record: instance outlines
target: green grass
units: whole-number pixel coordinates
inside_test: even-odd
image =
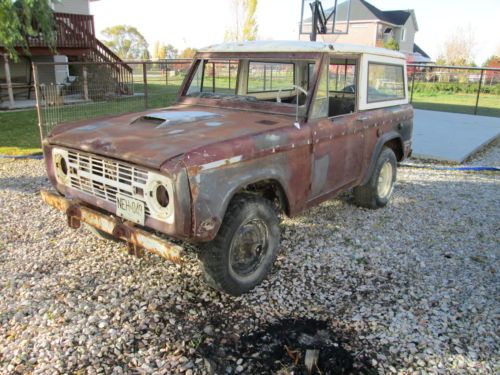
[[[0,112],[0,155],[10,155],[15,156],[32,154],[41,152],[40,136],[36,110],[31,110]],[[115,100],[97,101],[85,104],[65,105],[61,107],[48,107],[44,112],[48,124],[52,118],[57,120],[57,122],[74,121],[82,119],[89,119],[102,116],[142,111],[146,108],[144,96],[135,96],[133,97],[119,98]],[[153,83],[148,85],[148,108],[155,108],[168,106],[174,102],[177,95],[178,86],[167,86]],[[135,85],[136,92],[144,92],[144,85]]]
[[[414,93],[412,103],[415,108],[422,109],[469,114],[474,114],[474,109],[476,101],[476,95],[472,94],[458,93],[454,94],[434,93]],[[488,94],[481,94],[480,97],[477,115],[500,117],[500,96]]]
[[[28,110],[8,112],[0,112],[0,154],[9,155],[26,155],[41,152],[39,132],[36,110]],[[144,110],[144,97],[139,95],[134,97],[124,98],[109,101],[75,105],[67,105],[57,108],[50,108],[44,112],[48,115],[56,114],[58,120],[68,121]],[[473,114],[476,96],[472,94],[458,93],[454,94],[432,93],[414,93],[413,100],[414,108],[461,113]],[[163,81],[151,79],[148,85],[148,108],[155,108],[168,106],[175,100],[178,86],[165,86]],[[481,94],[478,111],[478,115],[500,117],[500,100],[499,95]],[[136,92],[143,92],[143,85],[135,85]]]
[[[28,110],[8,112],[0,112],[0,154],[13,155],[23,155],[36,153],[41,151],[39,131],[36,110]]]

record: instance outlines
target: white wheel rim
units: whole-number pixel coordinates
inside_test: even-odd
[[[382,167],[379,174],[377,190],[378,194],[380,198],[387,198],[391,194],[392,190],[393,182],[393,168],[390,162],[386,161]]]

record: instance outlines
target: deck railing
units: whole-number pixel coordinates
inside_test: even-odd
[[[92,15],[86,15],[63,13],[54,12],[54,17],[56,32],[56,48],[90,48],[95,38],[94,20]],[[28,37],[28,47],[48,47],[48,43],[41,34],[38,36],[34,36]]]

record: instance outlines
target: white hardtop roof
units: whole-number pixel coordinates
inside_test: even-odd
[[[363,53],[398,58],[405,59],[405,55],[397,51],[381,48],[371,47],[362,45],[318,42],[302,41],[253,41],[251,42],[235,42],[219,44],[201,48],[199,52],[287,52],[325,52],[343,54],[359,54]]]

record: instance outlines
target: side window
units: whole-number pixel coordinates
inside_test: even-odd
[[[294,90],[293,86],[295,83],[294,63],[262,62],[249,62],[248,83],[248,93],[254,93],[275,91],[284,90]]]
[[[330,96],[329,103],[329,117],[338,116],[355,112],[356,104],[356,94],[357,90],[356,85],[357,61],[353,59],[331,59],[328,72],[329,82],[329,92]]]
[[[238,62],[226,60],[210,60],[205,63],[202,92],[206,92],[226,94],[236,94],[236,81],[238,70]]]
[[[346,60],[332,60],[329,67],[330,91],[336,92],[347,93],[355,93],[356,73],[356,61],[354,60],[344,59]]]
[[[203,78],[204,62],[203,60],[199,60],[198,63],[195,74],[193,76],[192,80],[186,93],[188,95],[197,94],[201,92],[202,91],[201,87]]]
[[[328,84],[328,67],[326,64],[321,68],[319,79],[316,96],[312,104],[311,115],[311,119],[316,119],[326,117],[328,116],[329,106],[329,100],[328,93],[329,95]]]
[[[403,99],[405,98],[404,75],[403,65],[393,65],[369,62],[368,67],[368,84],[367,99],[368,103]]]
[[[200,60],[197,68],[186,94],[189,95],[198,95],[202,93],[225,94],[236,94],[236,90],[238,70],[238,61],[222,60]]]

